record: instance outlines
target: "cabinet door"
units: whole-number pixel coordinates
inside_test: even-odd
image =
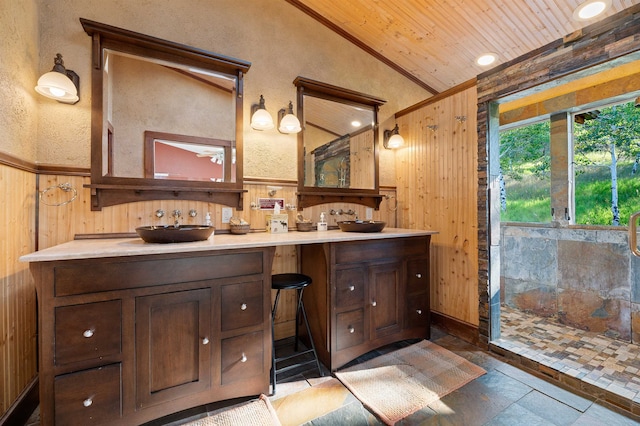
[[[136,299],[136,406],[142,408],[196,393],[209,388],[211,383],[211,348],[214,343],[211,334],[211,290],[209,288],[141,297]]]
[[[370,310],[371,331],[371,340],[375,339],[399,332],[402,327],[402,313],[404,308],[401,302],[403,296],[401,283],[402,281],[401,264],[397,262],[384,264],[370,266],[369,271],[369,284],[370,288],[368,306]]]

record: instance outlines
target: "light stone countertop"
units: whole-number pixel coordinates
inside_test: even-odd
[[[382,232],[370,233],[345,232],[338,230],[321,231],[276,233],[258,232],[241,235],[229,234],[212,235],[208,240],[196,242],[163,244],[145,243],[141,238],[110,238],[75,240],[19,257],[21,262],[36,262],[111,257],[195,252],[217,250],[225,250],[290,245],[312,244],[329,242],[360,241],[420,236],[435,235],[437,231],[432,231],[396,228],[385,228]]]

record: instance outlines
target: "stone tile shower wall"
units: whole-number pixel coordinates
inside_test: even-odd
[[[502,303],[514,308],[545,317],[555,317],[560,323],[584,330],[603,333],[610,337],[640,344],[640,258],[635,258],[629,250],[626,229],[617,230],[603,229],[579,229],[501,225],[501,287]]]

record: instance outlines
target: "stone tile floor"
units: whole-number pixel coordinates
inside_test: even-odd
[[[581,392],[571,392],[562,384],[557,385],[546,379],[513,366],[508,359],[481,349],[446,333],[433,327],[431,340],[484,368],[488,373],[397,423],[398,426],[421,425],[590,425],[640,425],[640,419],[608,403]],[[294,371],[278,378],[277,391],[270,399],[283,426],[329,426],[342,425],[375,426],[383,424],[361,404],[340,382],[325,371],[325,377],[320,377],[316,369],[312,366],[302,371]],[[367,354],[353,362],[361,362],[384,353],[411,344],[416,341],[404,341]],[[182,424],[183,420],[170,424],[174,426]]]
[[[432,341],[484,368],[488,373],[397,423],[398,426],[423,425],[602,425],[640,425],[640,419],[596,396],[579,391],[569,391],[565,383],[549,378],[547,374],[533,374],[513,365],[519,363],[519,355],[503,356],[483,350],[433,327]],[[293,370],[278,377],[277,393],[269,397],[283,426],[302,425],[307,426],[362,425],[382,425],[340,382],[324,370],[325,376],[321,377],[312,365],[300,371]],[[547,335],[550,331],[562,335],[573,332],[557,330],[525,316],[521,317],[524,322],[519,323],[505,311],[502,346],[509,345],[528,356],[543,358],[542,351],[549,348],[556,354],[562,351],[556,347],[559,340],[555,334]],[[239,401],[227,401],[206,406],[153,422],[146,426],[177,426],[226,408]],[[404,341],[367,354],[353,362],[360,362],[415,342]],[[599,339],[587,344],[599,348],[591,360],[598,359],[610,346],[601,349]],[[521,327],[522,336],[509,334],[508,327]],[[547,344],[542,340],[543,336],[554,337]],[[531,333],[525,324],[536,325]],[[608,370],[599,377],[613,374]],[[590,357],[582,350],[580,356]],[[40,423],[36,421],[28,424],[34,426]],[[614,349],[611,356],[619,356]],[[531,364],[522,365],[531,369]],[[578,371],[579,366],[571,364]]]

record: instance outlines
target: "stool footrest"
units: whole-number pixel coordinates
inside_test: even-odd
[[[313,363],[317,363],[316,362],[315,358],[311,360],[307,361],[280,368],[281,369],[276,369],[276,374],[279,373],[288,371],[299,367],[305,365]]]
[[[290,355],[278,358],[275,359],[276,363],[279,362],[288,360],[300,356],[310,353],[312,354],[315,352],[311,349],[307,350],[294,353]],[[311,361],[315,362],[315,359]],[[275,370],[278,371],[280,370]]]

